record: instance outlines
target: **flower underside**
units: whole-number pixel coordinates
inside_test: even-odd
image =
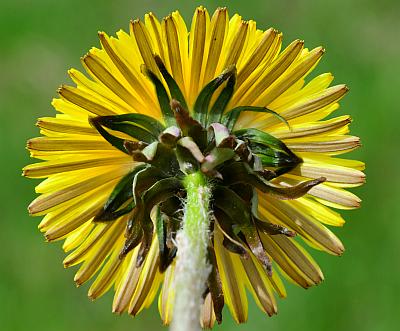
[[[247,260],[250,253],[254,254],[269,276],[272,276],[272,265],[259,236],[260,232],[270,235],[280,234],[291,237],[296,234],[284,227],[259,218],[257,211],[258,206],[257,190],[279,199],[296,199],[303,196],[313,187],[325,181],[324,176],[289,187],[277,186],[270,181],[290,171],[302,162],[283,142],[263,131],[253,128],[234,130],[235,124],[242,112],[262,112],[272,114],[288,125],[284,118],[264,107],[242,106],[231,109],[226,109],[235,89],[236,75],[236,66],[230,66],[201,90],[190,113],[179,86],[166,69],[161,59],[156,56],[155,60],[170,92],[170,97],[158,76],[143,65],[142,70],[155,86],[165,125],[152,117],[136,113],[90,118],[90,123],[106,141],[131,157],[138,165],[119,181],[101,210],[94,218],[94,222],[111,222],[129,213],[125,234],[126,240],[120,255],[121,259],[141,243],[136,262],[137,267],[141,266],[150,248],[154,230],[158,237],[160,262],[159,266],[160,272],[164,272],[176,256],[175,235],[181,227],[185,194],[183,180],[186,175],[199,171],[208,176],[212,189],[210,234],[216,226],[223,232],[223,247]],[[213,247],[213,238],[209,240],[209,260],[214,270],[210,273],[206,295],[210,292],[217,321],[221,323],[224,300]],[[152,214],[157,221],[152,222]]]
[[[260,30],[254,20],[244,21],[238,13],[230,17],[226,8],[218,8],[211,16],[203,6],[195,11],[189,28],[177,10],[160,21],[152,12],[130,23],[129,33],[119,30],[115,37],[99,32],[101,48],[93,47],[81,60],[86,73],[72,68],[68,72],[75,86],[62,85],[52,103],[57,112],[54,117],[41,117],[37,123],[42,136],[29,140],[27,145],[32,157],[41,160],[23,168],[24,176],[44,179],[35,189],[39,195],[28,207],[30,215],[44,216],[38,227],[48,241],[65,240],[62,247],[68,254],[63,263],[65,267],[80,266],[73,279],[78,286],[93,279],[87,294],[93,300],[114,289],[112,312],[136,315],[152,303],[158,293],[158,307],[163,324],[180,321],[177,301],[181,257],[181,253],[190,251],[192,264],[197,266],[194,256],[199,256],[212,267],[201,307],[201,325],[206,328],[221,320],[221,308],[226,305],[236,322],[243,323],[248,319],[247,291],[252,295],[260,309],[270,316],[278,312],[276,297],[287,297],[282,276],[305,289],[318,284],[324,279],[321,269],[308,252],[308,247],[339,256],[344,252],[343,244],[330,228],[344,225],[345,221],[338,211],[359,208],[361,199],[348,190],[365,183],[364,163],[340,156],[360,147],[360,139],[350,134],[351,117],[347,115],[328,117],[335,112],[348,89],[345,84],[331,85],[334,77],[330,72],[309,77],[325,52],[322,47],[306,48],[303,40],[295,40],[282,48],[283,34],[275,29]],[[204,213],[192,219],[204,219],[201,237],[202,253],[181,249],[180,235],[190,223],[186,221],[193,191],[188,186],[188,178],[201,178],[202,192],[207,192]],[[204,286],[208,273],[200,280]],[[200,298],[203,286],[194,297]]]

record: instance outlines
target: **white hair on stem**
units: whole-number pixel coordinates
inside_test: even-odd
[[[207,260],[207,248],[209,240],[209,224],[210,220],[209,207],[211,192],[206,179],[202,173],[195,173],[187,176],[184,182],[187,193],[185,204],[182,227],[178,232],[176,237],[177,255],[174,283],[175,291],[175,298],[173,318],[171,328],[172,331],[196,331],[201,330],[200,321],[201,308],[203,301],[202,296],[206,289],[206,284],[211,268]]]

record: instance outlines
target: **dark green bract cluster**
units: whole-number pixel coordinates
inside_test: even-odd
[[[314,186],[324,181],[324,178],[304,182],[292,187],[280,187],[273,184],[271,180],[297,166],[301,161],[283,142],[265,132],[253,128],[234,130],[235,124],[241,113],[245,111],[270,113],[279,117],[275,112],[263,107],[238,107],[226,110],[234,91],[236,78],[236,67],[230,67],[203,88],[190,112],[177,84],[165,68],[161,60],[156,56],[156,61],[169,92],[165,88],[160,77],[143,66],[143,71],[155,86],[165,125],[153,118],[139,113],[91,118],[90,122],[105,139],[116,148],[131,156],[138,165],[117,184],[95,221],[102,222],[113,221],[125,214],[129,214],[126,230],[126,241],[120,258],[141,243],[136,264],[141,265],[150,247],[154,230],[150,214],[155,212],[155,221],[160,250],[160,271],[164,272],[175,256],[174,238],[181,225],[184,205],[185,191],[182,182],[186,175],[199,171],[209,178],[212,197],[211,206],[210,234],[217,225],[224,234],[223,246],[229,251],[247,257],[251,251],[271,275],[271,264],[259,237],[259,232],[294,236],[294,233],[283,227],[257,218],[257,190],[267,193],[279,199],[295,199],[305,194]],[[210,277],[218,278],[212,242],[210,237],[210,262],[214,267]],[[220,304],[214,302],[217,320],[220,320]],[[215,291],[220,287],[210,285],[209,289],[216,299]],[[217,279],[211,279],[209,284],[218,284]],[[121,138],[121,133],[132,138],[128,139]]]

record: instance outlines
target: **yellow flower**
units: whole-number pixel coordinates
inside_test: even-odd
[[[74,278],[78,286],[94,277],[88,296],[94,300],[113,287],[115,291],[113,311],[135,315],[150,305],[161,287],[158,304],[162,320],[167,324],[171,321],[173,312],[175,254],[174,237],[181,224],[182,200],[186,192],[180,185],[181,175],[199,168],[213,184],[211,208],[213,220],[210,225],[210,262],[213,267],[202,313],[203,326],[213,326],[215,319],[221,322],[221,311],[225,302],[237,323],[246,321],[248,310],[245,288],[251,292],[260,308],[270,316],[277,312],[275,294],[283,298],[287,295],[280,275],[305,288],[323,281],[322,271],[302,246],[307,246],[339,256],[345,251],[342,243],[326,226],[341,226],[345,223],[340,214],[330,208],[351,209],[359,207],[360,199],[345,189],[361,185],[365,179],[362,162],[337,157],[360,146],[359,138],[348,135],[351,119],[348,115],[325,119],[339,107],[338,101],[349,91],[345,85],[330,86],[334,76],[328,72],[306,80],[324,53],[324,48],[306,49],[303,41],[295,40],[282,51],[282,34],[274,29],[258,30],[254,21],[244,21],[236,14],[229,18],[226,8],[217,9],[211,18],[202,6],[195,11],[189,32],[179,12],[174,12],[160,22],[152,13],[145,15],[144,21],[131,21],[129,34],[119,30],[116,39],[100,32],[101,49],[93,48],[81,59],[88,76],[74,69],[69,74],[76,86],[61,86],[52,104],[58,112],[55,117],[40,118],[37,123],[43,136],[27,141],[31,156],[44,161],[24,167],[24,175],[31,178],[47,178],[35,188],[40,196],[29,205],[30,214],[44,217],[39,227],[48,241],[64,240],[63,249],[69,254],[64,261],[65,267],[81,264]]]

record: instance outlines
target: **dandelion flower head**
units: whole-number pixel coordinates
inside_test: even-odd
[[[27,141],[31,156],[42,161],[24,167],[24,175],[31,178],[45,178],[35,189],[40,196],[29,205],[30,215],[44,216],[39,226],[48,241],[64,240],[63,248],[68,254],[64,261],[65,267],[80,265],[74,280],[78,286],[92,279],[88,297],[95,299],[111,289],[115,291],[112,310],[117,313],[137,314],[152,303],[158,293],[158,306],[163,323],[168,324],[173,319],[174,277],[176,255],[175,236],[181,226],[183,205],[186,193],[181,180],[194,171],[201,171],[212,184],[208,258],[212,269],[207,284],[202,311],[202,326],[209,327],[222,320],[222,308],[226,305],[236,322],[245,322],[248,314],[246,289],[251,293],[260,309],[269,315],[277,313],[276,297],[287,297],[282,277],[306,289],[323,281],[322,271],[307,251],[317,249],[333,255],[341,255],[345,248],[330,228],[345,224],[337,210],[359,208],[360,198],[346,190],[364,183],[363,163],[340,156],[359,147],[359,138],[349,135],[350,116],[329,116],[339,108],[339,100],[349,91],[345,85],[332,85],[333,77],[329,72],[309,77],[324,53],[322,46],[309,50],[300,39],[282,49],[282,33],[272,28],[265,31],[258,29],[254,21],[245,21],[237,13],[229,18],[226,8],[219,8],[211,16],[203,6],[195,10],[191,25],[187,26],[177,11],[160,20],[150,12],[143,20],[132,20],[129,32],[118,31],[115,38],[99,32],[101,47],[92,49],[81,59],[86,74],[72,68],[68,73],[75,86],[62,85],[52,103],[57,112],[56,116],[40,118],[37,123],[42,136]]]

